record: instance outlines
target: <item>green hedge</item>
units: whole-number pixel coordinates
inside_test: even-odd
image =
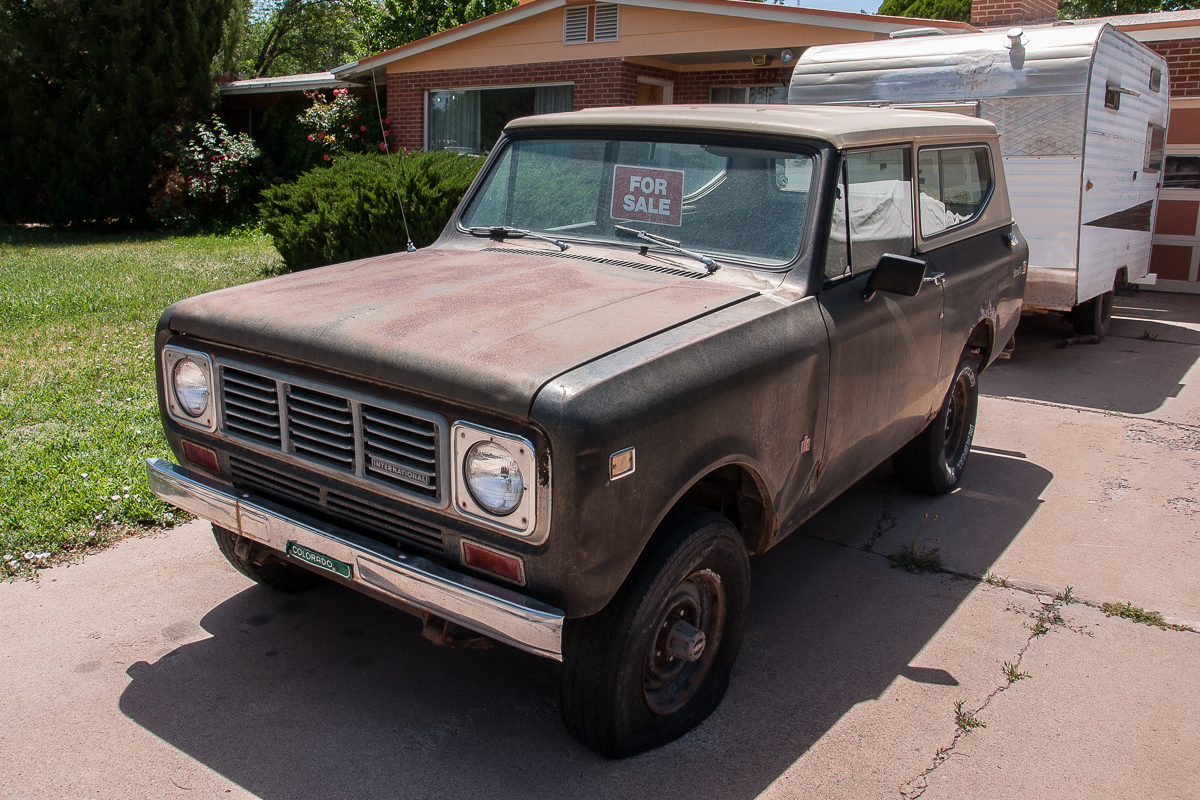
[[[294,271],[404,250],[406,242],[392,174],[385,156],[363,155],[335,156],[329,167],[320,167],[304,173],[293,183],[265,189],[259,208],[266,229],[289,269]],[[483,162],[481,158],[442,152],[415,151],[392,160],[412,239],[417,246],[430,245],[439,235]]]

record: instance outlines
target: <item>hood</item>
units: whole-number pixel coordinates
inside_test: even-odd
[[[648,336],[755,295],[753,290],[601,263],[491,251],[425,250],[330,266],[217,291],[179,302],[168,323],[173,331],[322,367],[523,417],[527,415],[537,391],[556,376]]]

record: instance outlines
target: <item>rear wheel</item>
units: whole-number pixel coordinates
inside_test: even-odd
[[[1114,298],[1114,294],[1111,290],[1074,307],[1071,313],[1071,321],[1075,332],[1080,335],[1093,335],[1102,337],[1107,334],[1111,320]]]
[[[564,632],[564,664],[560,698],[564,721],[571,735],[583,745],[609,758],[630,756],[672,741],[697,726],[718,706],[726,690],[743,634],[749,595],[749,557],[740,533],[724,516],[693,506],[684,506],[667,517],[651,545],[614,599],[599,614],[580,620],[568,620]]]
[[[938,414],[921,433],[893,456],[893,466],[897,479],[908,489],[938,496],[951,491],[958,482],[965,467],[973,439],[978,409],[978,392],[976,362],[972,353],[968,351],[962,355],[949,391]]]
[[[324,578],[306,569],[290,563],[272,554],[264,554],[260,546],[234,532],[214,524],[212,530],[220,551],[235,569],[257,583],[283,592],[294,593],[307,590],[325,582]],[[238,543],[244,543],[240,549]]]

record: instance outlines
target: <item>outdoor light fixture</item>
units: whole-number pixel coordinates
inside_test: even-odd
[[[786,48],[781,51],[780,56],[781,63],[785,65],[790,64],[794,57],[794,54],[792,50]]]
[[[766,54],[755,54],[751,56],[751,62],[754,67],[765,67],[770,65],[772,56]]]

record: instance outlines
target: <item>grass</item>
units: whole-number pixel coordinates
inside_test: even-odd
[[[964,733],[968,733],[977,728],[986,728],[986,724],[977,718],[975,713],[965,710],[963,701],[959,701],[955,703],[955,712],[956,726]]]
[[[1110,603],[1102,603],[1101,610],[1105,615],[1111,617],[1115,616],[1139,623],[1157,627],[1164,630],[1189,631],[1195,631],[1190,626],[1167,623],[1159,612],[1151,611],[1132,606],[1131,601],[1124,604]]]
[[[137,527],[173,523],[173,511],[147,491],[144,464],[146,457],[170,455],[159,424],[153,368],[153,333],[160,312],[177,299],[266,276],[278,270],[281,262],[266,236],[253,233],[223,236],[110,235],[0,228],[0,577],[27,574],[70,553],[113,540]]]
[[[1011,684],[1022,679],[1030,677],[1028,673],[1021,671],[1017,665],[1010,662],[1004,662],[1003,667],[1003,671],[1008,683]]]
[[[940,572],[943,568],[939,547],[927,549],[925,540],[917,541],[922,530],[929,524],[937,520],[936,514],[931,521],[927,512],[921,524],[914,533],[911,543],[906,545],[901,545],[899,552],[886,557],[892,562],[892,568],[901,567],[912,573],[925,572]],[[939,541],[940,537],[933,541]]]

